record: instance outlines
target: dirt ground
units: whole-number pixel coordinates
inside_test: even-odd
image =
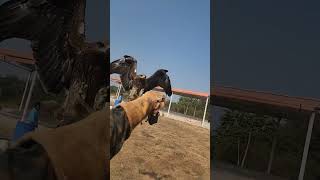
[[[173,120],[163,117],[161,117],[157,124],[151,126],[147,123],[140,125],[133,131],[131,136],[126,142],[121,150],[111,161],[111,179],[115,180],[122,179],[184,179],[201,179],[210,180],[210,151],[209,130],[182,122]]]
[[[161,117],[156,125],[151,126],[146,122],[134,129],[130,137],[125,143],[122,149],[111,161],[111,179],[115,180],[120,179],[159,179],[199,179],[210,180],[210,157],[209,130],[182,122]],[[20,117],[10,116],[6,114],[0,113],[0,137],[11,137],[17,121]],[[40,129],[46,129],[46,127],[40,126]]]
[[[128,179],[155,179],[159,180],[164,179],[182,179],[186,180],[193,179],[210,179],[210,168],[209,164],[210,158],[209,130],[183,122],[161,117],[157,124],[151,126],[145,122],[136,128],[119,153],[111,161],[111,180]],[[211,179],[236,180],[281,180],[277,178],[253,175],[253,173],[242,173],[229,167],[222,166],[219,168],[211,169]],[[16,122],[20,116],[11,115],[0,111],[0,138],[11,138]],[[40,129],[47,129],[43,126],[40,126]]]
[[[219,179],[224,180],[257,180],[259,179],[248,177],[247,176],[234,173],[232,173],[232,172],[220,169],[216,169],[212,174],[212,176],[211,174],[212,179],[221,180]]]
[[[248,170],[243,170],[235,168],[214,168],[212,169],[211,170],[211,178],[215,180],[258,180],[286,180],[286,179],[274,176],[268,175],[264,173],[260,172],[256,172]]]

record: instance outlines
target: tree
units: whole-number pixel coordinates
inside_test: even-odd
[[[220,144],[222,142],[232,145],[237,145],[237,165],[243,167],[244,167],[245,163],[252,141],[252,137],[266,137],[270,138],[270,134],[272,136],[273,132],[276,131],[276,127],[274,124],[274,118],[269,117],[255,114],[251,113],[247,113],[233,110],[228,110],[223,117],[221,125],[217,131],[217,138]],[[240,151],[241,151],[240,147],[241,139],[245,139],[246,143],[242,158],[240,158],[241,154]],[[240,159],[242,160],[240,165]]]
[[[187,115],[188,109],[192,101],[191,98],[187,97],[182,97],[184,96],[180,97],[178,103],[181,108],[182,106],[184,110],[183,114]]]
[[[206,103],[206,101],[202,99],[187,97],[182,97],[184,96],[180,97],[177,103],[172,103],[172,107],[176,107],[173,109],[180,113],[184,113],[182,114],[193,116],[198,118],[202,118],[203,116],[204,111]],[[210,112],[208,109],[207,112],[206,117],[208,117],[210,116]],[[193,111],[188,111],[193,107],[194,107]]]
[[[234,110],[227,110],[221,119],[219,124],[222,124],[212,133],[215,145],[216,156],[217,160],[224,161],[244,167],[246,167],[260,171],[266,171],[271,174],[288,178],[295,179],[301,164],[301,156],[303,152],[305,140],[305,136],[308,125],[308,118],[303,116],[295,115],[293,119],[288,119],[277,117],[273,117],[262,115],[242,112]],[[308,178],[312,179],[320,175],[319,168],[320,168],[319,143],[320,131],[319,124],[315,124],[309,151],[308,163],[305,178]],[[244,159],[245,153],[246,151],[248,153]],[[277,167],[272,169],[272,166]]]
[[[199,100],[197,99],[193,99],[194,104],[194,108],[193,117],[195,117],[196,116],[196,112],[198,104],[199,104]]]

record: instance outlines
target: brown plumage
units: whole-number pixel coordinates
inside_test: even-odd
[[[144,93],[149,91],[153,89],[158,86],[162,88],[168,96],[171,96],[172,94],[171,82],[169,77],[167,74],[168,70],[163,69],[159,69],[153,74],[149,77],[148,78],[144,75],[137,75],[132,82],[132,87],[130,91],[129,99],[131,100],[135,99],[140,96]]]
[[[110,55],[108,42],[98,42],[90,43],[85,41],[85,18],[86,0],[68,0],[64,1],[58,0],[10,0],[0,5],[0,42],[10,38],[19,38],[31,41],[31,44],[38,72],[42,81],[49,92],[57,94],[62,90],[67,90],[72,96],[68,97],[69,101],[65,103],[64,111],[80,118],[84,117],[89,114],[84,112],[79,101],[84,102],[93,108],[95,96],[99,89],[104,87],[109,86],[109,76],[107,76],[109,68],[109,57]]]

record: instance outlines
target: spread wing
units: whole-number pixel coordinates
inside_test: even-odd
[[[31,41],[34,56],[40,77],[47,88],[50,92],[57,93],[65,86],[67,86],[70,79],[71,69],[72,65],[76,59],[75,56],[80,53],[84,45],[85,33],[84,24],[86,0],[80,0],[10,0],[0,6],[0,42],[6,39],[13,38],[19,38],[29,40]]]

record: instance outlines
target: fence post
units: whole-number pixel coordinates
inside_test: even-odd
[[[34,71],[33,73],[32,80],[30,88],[27,99],[24,109],[23,114],[21,120],[22,121],[24,121],[29,105],[32,94],[34,87],[37,74],[37,71]]]
[[[170,98],[169,106],[168,108],[168,112],[167,112],[169,116],[170,112],[172,101],[173,93]]]
[[[202,122],[201,126],[203,127],[206,116],[207,108],[209,100],[209,95],[206,100],[206,103],[204,113]]]
[[[31,76],[32,72],[30,72],[28,76],[27,81],[26,81],[24,90],[20,105],[19,107],[19,111],[21,111],[24,101],[27,90]]]

